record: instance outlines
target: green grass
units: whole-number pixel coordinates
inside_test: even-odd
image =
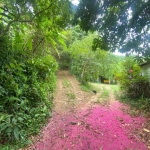
[[[109,100],[109,95],[110,91],[108,91],[104,86],[101,91],[100,95],[97,100],[97,104],[98,103],[102,105],[104,105],[108,104]]]
[[[0,149],[3,150],[16,150],[20,148],[14,148],[13,146],[9,146],[5,145],[7,146],[0,146]]]
[[[68,102],[72,104],[72,106],[75,106],[75,102],[76,96],[75,94],[71,92],[67,92],[67,95],[69,99]]]
[[[68,80],[64,78],[62,82],[63,82],[64,87],[71,87],[70,83],[68,82],[70,81],[66,81]]]
[[[118,85],[110,85],[111,89],[114,91],[119,91],[120,89]]]
[[[101,90],[100,86],[99,85],[101,84],[93,83],[88,83],[85,85],[82,84],[80,85],[82,90],[86,92],[90,92],[94,90],[98,92]]]
[[[88,84],[80,84],[81,89],[86,92],[90,92],[93,88],[91,84],[87,83]]]
[[[120,90],[118,85],[105,84],[97,83],[92,83],[90,84],[94,87],[92,88],[95,89],[100,95],[97,100],[97,104],[98,103],[102,105],[104,105],[108,104],[110,99],[109,100],[110,94],[114,94],[116,98],[117,97],[119,93],[119,89]]]
[[[67,92],[67,97],[68,95],[69,99],[75,99],[76,98],[75,94],[71,92]]]
[[[100,98],[105,99],[109,98],[109,93],[110,93],[107,89],[103,87],[103,89],[101,93]]]
[[[117,85],[111,85],[111,88],[116,99],[118,99],[120,92],[120,87]]]

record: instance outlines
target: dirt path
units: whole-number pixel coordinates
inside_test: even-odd
[[[81,90],[79,83],[74,76],[70,76],[68,72],[66,71],[60,71],[57,76],[58,76],[57,90],[56,90],[54,102],[54,112],[61,113],[65,113],[65,114],[71,111],[77,111],[78,109],[82,109],[83,106],[89,101],[90,101],[91,94],[89,94]]]
[[[70,75],[67,71],[59,71],[58,74],[58,82],[54,100],[54,110],[52,116],[49,120],[48,124],[45,126],[41,132],[41,136],[39,140],[26,149],[35,150],[134,150],[147,150],[148,148],[139,135],[136,131],[141,130],[146,118],[140,117],[132,117],[124,111],[128,108],[128,107],[115,100],[115,98],[112,93],[106,98],[105,95],[107,95],[107,91],[111,90],[109,86],[101,87],[105,89],[105,94],[102,98],[102,93],[98,92],[97,94],[92,93],[87,93],[81,90],[79,83],[74,76]],[[105,99],[109,99],[109,102]]]

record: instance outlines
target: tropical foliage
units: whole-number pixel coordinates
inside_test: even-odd
[[[58,65],[51,53],[53,50],[57,52],[57,41],[61,41],[61,33],[62,29],[66,27],[69,22],[70,16],[70,2],[66,0],[60,2],[59,0],[46,0],[42,1],[36,0],[11,0],[13,1],[5,0],[0,1],[0,144],[8,143],[14,143],[20,141],[25,145],[27,141],[27,137],[38,132],[40,128],[45,122],[47,118],[50,114],[50,110],[52,107],[52,92],[54,91],[56,83],[56,76],[55,74],[58,68]]]
[[[69,68],[71,72],[77,76],[81,83],[85,84],[90,81],[99,81],[99,77],[113,79],[115,74],[121,69],[120,61],[120,57],[114,55],[105,50],[114,50],[118,47],[121,52],[135,52],[149,56],[149,22],[148,18],[150,2],[145,0],[111,1],[81,0],[75,16],[75,21],[81,26],[71,27],[71,19],[73,19],[73,12],[76,10],[72,6],[69,0],[1,0],[0,5],[0,145],[10,144],[8,149],[13,149],[10,145],[18,143],[23,145],[28,143],[28,139],[32,134],[36,134],[49,116],[52,105],[53,94],[56,84],[56,71],[60,68]],[[146,88],[150,85],[145,77],[140,76],[140,69],[134,61],[129,60],[124,62],[124,70],[117,76],[120,80],[120,84],[125,93],[130,97],[138,97],[141,95],[148,98],[149,92]],[[96,33],[86,32],[90,30],[97,30]],[[80,27],[84,30],[86,31],[81,31]],[[73,95],[67,95],[73,98]]]
[[[70,51],[70,48],[73,43],[78,40],[80,41],[82,39],[86,36],[87,36],[87,33],[82,31],[79,26],[74,26],[76,27],[71,27],[66,29],[61,32],[62,38],[61,43],[64,43],[62,44],[58,43],[57,49],[59,50],[59,55],[55,55],[55,57],[59,65],[59,68],[62,69],[69,69],[71,64],[72,57],[71,56],[73,51]],[[77,48],[78,50],[78,45],[74,46],[76,47],[75,49]]]
[[[80,83],[84,83],[84,84],[90,81],[99,81],[99,77],[102,77],[112,79],[115,73],[119,68],[120,70],[119,64],[120,60],[119,57],[113,55],[103,50],[93,51],[92,50],[92,44],[93,40],[96,36],[96,34],[89,34],[89,35],[82,38],[82,40],[76,40],[71,46],[69,52],[71,56],[71,72],[75,74],[79,79],[82,82]]]
[[[150,44],[149,46],[150,40],[149,24],[150,22],[149,18],[150,10],[150,1],[146,0],[114,0],[116,1],[108,0],[104,0],[100,1],[94,0],[81,0],[77,9],[77,10],[74,21],[75,24],[79,24],[82,29],[86,31],[93,30],[99,31],[99,35],[100,36],[95,39],[94,43],[96,47],[100,47],[101,49],[110,50],[115,51],[113,50],[119,49],[120,52],[124,52],[129,53],[136,52],[137,54],[141,54],[145,56],[146,57],[150,56]]]
[[[150,95],[150,83],[147,77],[148,76],[142,76],[141,71],[141,69],[136,60],[132,57],[127,57],[125,61],[122,64],[123,69],[121,73],[116,75],[116,79],[117,78],[120,85],[121,90],[121,94],[116,97],[118,97],[120,101],[130,104],[130,106],[134,107],[134,109],[132,108],[133,111],[135,109],[142,110],[142,112],[149,112],[150,108],[150,99],[149,101]]]
[[[117,77],[118,79],[122,90],[125,95],[131,98],[138,98],[142,96],[144,98],[150,98],[150,93],[149,91],[150,83],[147,77],[148,76],[143,76],[141,73],[141,69],[137,62],[132,58],[134,57],[127,57],[125,61],[123,63],[123,69],[121,73],[117,75]]]

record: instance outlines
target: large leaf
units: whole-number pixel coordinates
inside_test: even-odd
[[[14,136],[18,141],[19,137],[19,130],[16,126],[14,129]]]
[[[30,51],[31,49],[32,51],[32,37],[29,37],[27,44],[27,45]]]

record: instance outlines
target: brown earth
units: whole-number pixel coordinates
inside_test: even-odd
[[[64,71],[59,71],[57,75],[58,78],[57,89],[54,95],[54,112],[61,113],[67,113],[70,111],[76,111],[81,110],[88,107],[92,107],[92,106],[97,104],[98,102],[97,101],[99,98],[101,94],[102,93],[97,91],[97,93],[96,94],[91,91],[92,92],[84,92],[81,88],[80,84],[74,75],[70,75],[68,71],[62,70]],[[101,85],[101,86],[110,92],[109,97],[110,103],[108,104],[114,103],[112,102],[116,101],[113,93],[111,87],[107,84],[103,85]],[[99,90],[101,88],[95,86],[95,88]],[[101,102],[99,103],[103,103],[101,99]],[[67,84],[64,83],[67,82]],[[104,104],[106,104],[105,102]]]
[[[54,95],[54,112],[61,113],[66,113],[70,111],[76,111],[77,109],[81,109],[90,102],[91,97],[95,96],[93,92],[89,93],[82,91],[79,83],[76,78],[72,75],[72,76],[67,72],[69,71],[59,71],[57,75],[58,77],[57,89]]]

